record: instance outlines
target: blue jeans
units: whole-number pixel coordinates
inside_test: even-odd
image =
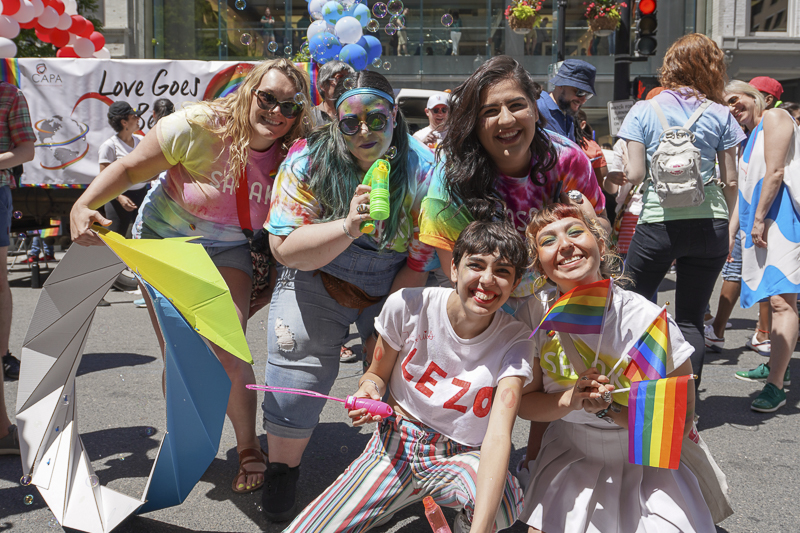
[[[265,380],[267,385],[311,390],[328,395],[338,374],[340,350],[348,335],[350,324],[355,323],[363,343],[374,333],[374,321],[381,310],[386,298],[362,311],[343,307],[328,294],[317,271],[305,272],[278,265],[278,280],[270,304],[268,322],[268,357]],[[272,435],[285,438],[300,439],[310,437],[317,423],[325,401],[304,396],[265,392],[263,405],[265,430]]]
[[[704,313],[717,279],[728,255],[728,221],[723,219],[692,219],[653,223],[638,224],[626,258],[626,269],[635,284],[632,290],[649,299],[654,295],[673,261],[676,261],[675,319],[684,337],[694,348],[691,360],[694,373],[699,375],[694,387],[699,387],[705,353],[704,330]]]

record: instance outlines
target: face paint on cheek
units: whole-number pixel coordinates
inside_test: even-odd
[[[502,402],[507,408],[512,409],[516,407],[517,403],[517,395],[511,390],[507,389],[502,392],[501,397]]]

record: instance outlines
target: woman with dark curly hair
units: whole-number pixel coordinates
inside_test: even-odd
[[[724,265],[733,241],[727,221],[737,199],[736,149],[746,135],[723,103],[726,72],[723,53],[712,40],[702,34],[689,34],[678,39],[667,51],[660,74],[660,84],[667,89],[650,100],[637,103],[626,117],[618,135],[627,141],[628,155],[627,179],[635,186],[642,182],[665,129],[659,116],[659,112],[671,127],[686,125],[691,117],[699,117],[689,128],[694,135],[694,147],[700,150],[699,172],[703,181],[704,198],[701,204],[685,207],[664,207],[651,179],[642,188],[644,206],[626,258],[626,270],[634,282],[633,290],[647,298],[652,297],[674,260],[677,271],[675,306],[675,319],[685,338],[695,349],[691,357],[694,374],[701,375],[705,351],[704,330],[704,312],[716,280]],[[719,176],[715,170],[719,162]]]
[[[609,232],[610,226],[604,213],[605,201],[588,159],[578,145],[557,134],[544,130],[546,122],[539,114],[535,101],[540,97],[541,89],[518,62],[509,56],[496,56],[485,63],[451,94],[451,110],[445,128],[448,132],[438,150],[439,162],[428,195],[423,202],[420,217],[420,241],[436,248],[442,266],[451,264],[453,246],[462,230],[474,219],[474,213],[489,206],[506,218],[522,236],[534,214],[548,204],[574,201],[589,219],[598,221]],[[529,268],[504,308],[518,319],[533,327],[526,302],[535,291],[537,274]],[[525,465],[537,456],[541,435],[546,426],[536,423],[532,428]]]

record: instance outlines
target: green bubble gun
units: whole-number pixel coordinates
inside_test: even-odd
[[[391,169],[390,163],[385,159],[379,159],[375,161],[366,174],[362,183],[371,187],[370,196],[370,216],[373,220],[361,221],[360,228],[360,232],[370,234],[374,232],[375,228],[374,220],[387,220],[390,214],[390,203],[389,176]]]

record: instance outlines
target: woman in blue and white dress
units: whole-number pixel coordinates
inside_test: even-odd
[[[737,372],[737,378],[753,381],[767,381],[758,398],[750,405],[752,410],[760,412],[774,412],[786,403],[786,394],[783,387],[788,378],[788,364],[798,338],[797,294],[800,289],[800,271],[798,259],[800,255],[800,209],[797,202],[800,197],[800,128],[787,111],[780,109],[770,109],[760,115],[753,110],[746,95],[731,89],[730,85],[724,99],[741,125],[751,132],[739,163],[739,188],[738,210],[740,231],[738,235],[742,246],[742,279],[741,304],[747,308],[768,297],[772,314],[770,362],[750,371]]]

